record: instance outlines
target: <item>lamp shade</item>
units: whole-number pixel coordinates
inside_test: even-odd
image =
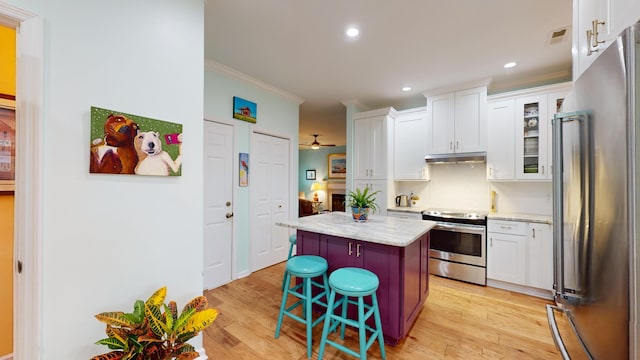
[[[311,190],[314,191],[322,190],[323,189],[323,185],[322,184],[318,182],[314,182],[313,184],[312,182]]]

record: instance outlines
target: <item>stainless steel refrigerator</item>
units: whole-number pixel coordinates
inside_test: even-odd
[[[638,186],[638,121],[640,54],[640,23],[625,30],[574,83],[574,87],[566,102],[572,112],[557,114],[553,121],[553,201],[555,306],[547,306],[549,324],[555,343],[565,359],[637,359],[637,305],[636,290],[637,226],[636,213]]]

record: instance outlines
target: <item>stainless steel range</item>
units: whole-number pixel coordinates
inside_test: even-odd
[[[430,231],[430,252],[429,267],[432,274],[486,286],[486,212],[433,209],[423,211],[423,220],[435,221],[437,225]]]

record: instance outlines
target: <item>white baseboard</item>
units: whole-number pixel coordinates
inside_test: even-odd
[[[5,355],[1,357],[0,356],[0,360],[12,360],[13,358],[13,354],[7,354],[9,355]]]
[[[487,286],[498,288],[505,290],[517,292],[541,298],[549,300],[553,300],[553,291],[549,290],[540,289],[526,286],[515,284],[499,281],[497,280],[487,279]]]
[[[240,272],[237,274],[237,277],[238,279],[246,277],[250,275],[251,273],[251,271],[247,270]]]

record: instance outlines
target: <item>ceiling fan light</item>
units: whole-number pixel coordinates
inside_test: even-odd
[[[314,141],[311,145],[311,148],[315,150],[319,149],[320,148],[320,144],[318,142]]]

